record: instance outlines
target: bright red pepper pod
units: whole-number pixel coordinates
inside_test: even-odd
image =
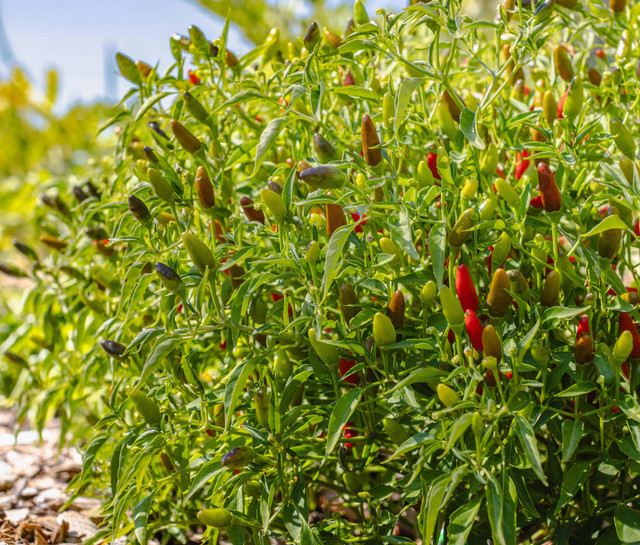
[[[633,348],[629,357],[633,359],[640,358],[640,335],[637,327],[633,321],[632,317],[626,312],[621,312],[619,318],[619,327],[620,333],[626,331],[630,331],[633,339]]]
[[[576,340],[580,338],[583,334],[589,334],[590,332],[588,316],[584,316],[580,319],[577,330]]]
[[[481,353],[483,352],[483,347],[482,336],[483,330],[482,325],[473,309],[468,309],[465,314],[465,323],[467,334],[472,345],[475,350]]]
[[[441,180],[440,176],[437,169],[437,154],[433,152],[429,152],[427,155],[427,162],[430,170],[431,170],[433,177],[437,180]]]
[[[344,435],[345,439],[349,439],[354,438],[358,436],[358,434],[357,430],[353,429],[353,428],[355,424],[351,422],[347,422],[349,423],[345,424],[344,431]],[[351,448],[355,446],[354,442],[353,444],[348,442],[343,445],[347,448]]]
[[[455,281],[456,292],[461,304],[463,310],[472,310],[474,313],[477,312],[479,306],[477,293],[468,269],[465,265],[458,266]]]
[[[339,369],[340,377],[346,382],[350,384],[357,385],[360,383],[359,373],[354,373],[350,375],[345,378],[345,376],[356,364],[355,360],[349,359],[340,359],[339,364]]]
[[[538,175],[539,189],[544,209],[548,212],[556,211],[561,209],[562,202],[560,192],[556,183],[554,175],[545,161],[540,163],[538,166]]]

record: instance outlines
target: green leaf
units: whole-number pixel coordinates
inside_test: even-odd
[[[561,510],[575,495],[581,486],[590,474],[591,464],[590,462],[583,461],[574,463],[566,472],[563,477],[560,493],[556,507],[554,511],[554,516],[558,514]]]
[[[482,502],[482,498],[478,498],[462,505],[452,513],[449,522],[447,530],[450,545],[465,545],[467,539],[480,508]]]
[[[350,85],[340,87],[336,87],[332,88],[332,92],[338,95],[375,101],[375,102],[379,102],[380,98],[375,92],[369,89],[362,87]]]
[[[249,246],[242,249],[235,253],[220,267],[219,271],[224,271],[228,269],[232,266],[240,263],[250,257],[255,253],[256,247],[252,246]]]
[[[630,508],[623,504],[619,504],[614,513],[614,522],[618,538],[624,543],[633,543],[640,542],[640,511]]]
[[[438,286],[441,287],[444,273],[444,265],[446,253],[446,224],[443,222],[439,222],[433,226],[429,234],[429,240],[428,245],[435,277]]]
[[[556,397],[561,397],[561,398],[587,394],[597,389],[597,385],[595,383],[587,381],[581,381],[572,385],[566,389],[556,394]]]
[[[173,350],[184,340],[176,337],[165,338],[167,337],[163,336],[158,339],[153,350],[147,359],[144,365],[136,387],[138,388],[144,385],[155,370],[159,363]]]
[[[398,138],[398,131],[404,120],[405,112],[410,101],[413,93],[418,86],[426,79],[418,76],[418,78],[409,78],[403,79],[396,94],[395,101],[394,135]]]
[[[423,518],[423,527],[422,536],[425,543],[430,543],[435,529],[440,510],[446,507],[443,503],[443,499],[447,488],[452,478],[451,473],[440,477],[430,485],[426,496],[426,500],[423,504],[421,515]]]
[[[135,531],[135,535],[140,545],[147,545],[147,528],[149,512],[149,509],[153,500],[156,490],[152,490],[150,494],[146,496],[143,500],[133,507],[133,516]]]
[[[515,415],[516,428],[515,426],[516,433],[527,457],[534,471],[543,484],[547,485],[547,480],[543,470],[541,457],[538,449],[537,442],[534,431],[529,422],[519,415]]]
[[[234,410],[238,398],[244,389],[245,383],[259,361],[262,361],[263,355],[253,357],[247,361],[240,363],[231,373],[226,385],[224,398],[225,414],[225,431],[229,427],[231,420],[231,416]]]
[[[344,427],[355,410],[362,396],[363,390],[359,388],[355,388],[350,390],[338,399],[334,406],[329,422],[325,457],[328,457],[335,448],[343,432]]]
[[[569,460],[578,446],[584,430],[584,423],[581,421],[565,420],[562,425],[562,461],[565,462]]]
[[[427,382],[441,379],[448,374],[436,367],[422,367],[412,372],[409,376],[405,378],[387,392],[390,393],[414,383],[419,382]]]
[[[414,435],[401,444],[388,461],[394,460],[404,454],[426,444],[435,443],[441,444],[441,441],[435,439],[431,433],[427,432],[422,432]]]
[[[545,310],[542,316],[542,320],[543,326],[549,325],[545,322],[551,322],[557,320],[567,320],[581,314],[585,313],[589,309],[580,307],[581,308],[570,307],[572,308],[566,307],[557,306],[555,307],[551,307]]]
[[[254,167],[250,177],[254,177],[257,173],[267,153],[279,135],[281,131],[288,123],[289,119],[285,117],[282,117],[271,120],[261,135],[260,140],[257,147]]]
[[[458,418],[448,432],[449,439],[448,439],[446,447],[444,451],[439,457],[442,458],[451,450],[457,441],[464,433],[470,425],[474,414],[473,412],[467,412]]]
[[[146,99],[136,114],[134,121],[136,124],[153,106],[164,98],[174,93],[166,91],[158,93]]]
[[[337,274],[338,266],[343,261],[343,251],[346,241],[356,225],[356,223],[340,227],[333,232],[326,249],[325,264],[321,290],[323,294],[322,299],[323,301],[326,297],[331,285]]]
[[[403,252],[416,261],[420,259],[420,257],[412,241],[412,237],[408,211],[406,207],[402,206],[399,211],[399,225],[388,222],[389,231],[392,239]]]
[[[503,513],[504,503],[502,495],[502,491],[499,483],[494,476],[489,475],[487,485],[485,490],[485,494],[487,505],[487,512],[489,521],[491,528],[493,540],[497,545],[507,545],[504,534],[503,527]]]
[[[460,123],[460,128],[462,133],[473,146],[480,150],[485,149],[485,144],[478,136],[476,125],[476,113],[465,107],[461,112]]]
[[[611,229],[616,229],[627,230],[627,226],[622,219],[618,216],[614,215],[610,215],[603,219],[601,222],[588,232],[580,236],[583,237],[590,237]]]
[[[221,464],[219,458],[208,461],[202,465],[193,479],[188,490],[184,501],[187,501],[193,497],[197,491],[209,481],[214,476],[219,473],[226,470]]]

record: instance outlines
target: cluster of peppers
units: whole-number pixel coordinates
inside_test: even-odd
[[[636,414],[640,336],[638,332],[638,207],[640,176],[633,133],[640,67],[631,30],[635,8],[613,0],[605,42],[589,55],[576,53],[581,37],[560,43],[561,27],[593,16],[577,2],[544,2],[534,11],[504,0],[493,25],[512,34],[498,38],[500,61],[491,78],[483,70],[485,59],[457,49],[459,28],[446,51],[440,48],[444,8],[417,2],[397,18],[385,13],[375,25],[359,0],[343,37],[312,22],[299,44],[281,44],[276,28],[258,48],[240,58],[227,49],[226,38],[210,43],[197,27],[170,40],[176,64],[163,78],[154,67],[118,54],[120,73],[137,87],[137,110],[113,118],[118,139],[115,169],[100,182],[72,187],[73,206],[59,193],[42,195],[42,203],[59,226],[39,238],[54,254],[51,265],[42,264],[35,250],[19,241],[14,247],[35,264],[30,276],[17,266],[2,264],[0,271],[13,277],[31,276],[72,292],[72,284],[86,286],[70,305],[91,307],[102,352],[91,350],[95,362],[109,361],[104,401],[114,413],[97,423],[120,441],[99,443],[125,469],[129,433],[152,440],[157,478],[156,512],[206,524],[215,540],[223,528],[233,542],[263,543],[269,536],[317,540],[337,529],[329,518],[314,529],[307,522],[308,510],[322,511],[316,492],[329,483],[357,513],[346,517],[350,533],[364,530],[379,536],[400,532],[427,540],[444,524],[451,539],[490,536],[505,544],[506,513],[478,515],[479,505],[499,492],[524,526],[544,523],[551,534],[571,517],[536,487],[559,478],[544,472],[540,459],[578,461],[612,457],[623,416]],[[583,458],[564,445],[565,419],[598,437],[597,448]],[[409,28],[432,41],[423,59],[384,44]],[[132,505],[145,500],[128,479],[115,477],[115,499],[126,493]],[[179,513],[168,507],[175,489],[200,503]],[[470,504],[478,508],[460,531],[447,524]],[[450,483],[452,471],[475,483],[463,491]],[[124,515],[111,501],[109,523],[115,528]],[[10,350],[8,360],[29,369],[28,359]],[[392,513],[377,522],[365,517],[365,504],[370,513]],[[96,253],[82,266],[88,238]],[[379,489],[403,490],[401,502]],[[176,98],[168,109],[160,100],[177,90]],[[188,54],[196,68],[182,78]],[[515,436],[520,446],[505,453],[505,444]],[[448,478],[446,502],[436,486]],[[129,305],[145,300],[149,307],[133,312]],[[479,76],[472,86],[465,67]],[[604,29],[595,22],[591,39]],[[593,520],[610,518],[605,508]],[[507,499],[513,486],[521,498]]]

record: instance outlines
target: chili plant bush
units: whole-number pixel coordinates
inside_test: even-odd
[[[281,43],[275,28],[264,43],[240,58],[232,53],[225,34],[212,42],[195,27],[170,39],[175,62],[166,72],[119,54],[120,72],[133,84],[118,113],[103,126],[117,126],[118,145],[95,187],[61,190],[47,200],[50,221],[58,230],[42,239],[53,251],[33,274],[38,286],[25,296],[25,312],[37,316],[50,335],[50,344],[36,347],[26,333],[8,355],[29,385],[19,400],[27,410],[37,399],[37,414],[63,414],[72,432],[91,426],[81,475],[73,483],[77,493],[89,490],[105,498],[105,530],[99,535],[186,542],[200,531],[209,542],[266,543],[278,538],[290,543],[486,543],[629,543],[639,541],[640,407],[638,403],[638,201],[640,187],[635,136],[638,129],[638,5],[563,0],[535,5],[505,1],[492,21],[469,20],[455,1],[418,3],[393,14],[380,10],[370,15],[359,0],[343,35],[312,23],[296,43]]]

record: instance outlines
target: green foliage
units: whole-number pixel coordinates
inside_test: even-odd
[[[631,507],[640,495],[640,440],[638,298],[626,288],[637,287],[638,241],[634,234],[640,191],[634,136],[638,129],[637,49],[618,47],[622,36],[636,35],[639,5],[612,12],[597,4],[526,6],[505,2],[494,21],[476,21],[459,14],[458,3],[418,3],[396,14],[367,12],[358,0],[353,29],[339,39],[307,30],[304,48],[283,48],[274,38],[239,58],[229,53],[226,32],[212,43],[195,27],[170,41],[176,63],[163,72],[119,56],[123,76],[134,84],[115,115],[101,127],[118,126],[116,152],[102,164],[98,190],[72,204],[67,191],[46,200],[50,254],[31,274],[36,284],[23,298],[27,326],[12,336],[10,364],[19,368],[21,386],[12,396],[40,427],[56,411],[76,437],[90,436],[75,491],[106,494],[104,536],[185,541],[198,526],[208,542],[265,543],[276,537],[291,543],[432,543],[441,535],[453,543],[599,543],[637,541],[637,512]],[[555,73],[553,48],[563,41],[585,97],[572,96],[571,116],[559,118],[543,97],[548,90],[559,102],[570,84]],[[604,57],[592,52],[601,40]],[[320,156],[331,168],[318,170]]]

